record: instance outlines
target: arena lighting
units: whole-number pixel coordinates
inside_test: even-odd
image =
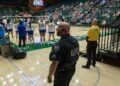
[[[33,0],[33,5],[39,6],[43,6],[43,0]]]

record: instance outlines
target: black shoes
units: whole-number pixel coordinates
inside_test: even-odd
[[[82,65],[82,68],[89,69],[90,69],[90,66],[84,65]],[[96,67],[95,64],[92,64],[93,67]]]
[[[90,69],[90,66],[82,65],[82,68]]]

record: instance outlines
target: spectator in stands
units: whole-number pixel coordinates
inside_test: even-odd
[[[98,25],[97,24],[97,20],[93,20],[92,23],[92,25],[89,29],[87,33],[86,39],[87,43],[87,61],[86,65],[84,65],[81,67],[89,69],[91,64],[91,60],[92,60],[92,64],[94,68],[96,64],[96,52],[97,46],[97,42],[99,38],[100,31]]]
[[[49,38],[50,41],[52,35],[54,41],[55,38],[54,36],[55,30],[55,25],[51,19],[50,22],[48,25]]]
[[[104,26],[107,24],[106,20],[103,20],[102,23],[103,27]]]
[[[114,21],[110,23],[114,26],[118,26],[119,28],[120,24],[120,12],[119,10]]]
[[[61,22],[64,22],[64,18],[63,19],[62,17]]]
[[[69,86],[71,80],[75,72],[76,66],[77,61],[79,56],[79,44],[78,42],[74,37],[70,36],[70,27],[68,23],[62,22],[64,23],[60,23],[58,26],[57,31],[57,35],[61,37],[60,41],[58,42],[54,45],[50,54],[50,61],[52,61],[51,65],[50,66],[48,77],[48,83],[51,83],[52,81],[52,77],[54,74],[54,85],[52,86]]]
[[[21,43],[23,40],[23,46],[25,49],[26,45],[26,27],[24,26],[23,21],[20,21],[19,24],[18,28],[19,36],[19,47],[21,47]]]

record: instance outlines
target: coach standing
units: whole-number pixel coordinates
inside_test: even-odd
[[[97,24],[97,20],[93,20],[92,23],[92,25],[89,29],[87,33],[86,39],[87,43],[87,61],[86,65],[83,65],[82,68],[86,68],[89,69],[91,64],[91,60],[92,60],[92,64],[94,68],[96,64],[96,52],[97,46],[97,42],[99,38],[100,32],[100,30]]]
[[[18,28],[19,38],[19,47],[21,47],[21,43],[23,40],[23,47],[27,46],[26,45],[26,28],[24,24],[23,25],[23,21],[20,21],[19,24]]]
[[[69,86],[71,80],[73,75],[74,75],[76,67],[76,63],[78,59],[79,55],[79,44],[77,40],[72,36],[70,36],[69,31],[70,31],[70,27],[68,23],[62,22],[64,23],[60,23],[58,26],[57,31],[57,36],[60,36],[61,38],[52,48],[52,50],[50,54],[50,61],[52,61],[51,65],[50,66],[49,73],[47,79],[48,77],[48,83],[51,83],[52,81],[52,77],[54,74],[54,86]]]

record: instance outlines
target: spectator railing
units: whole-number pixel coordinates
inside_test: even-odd
[[[108,57],[116,58],[120,58],[120,27],[114,26],[101,26],[101,33],[99,41],[98,51],[98,55],[101,57],[107,56]]]

